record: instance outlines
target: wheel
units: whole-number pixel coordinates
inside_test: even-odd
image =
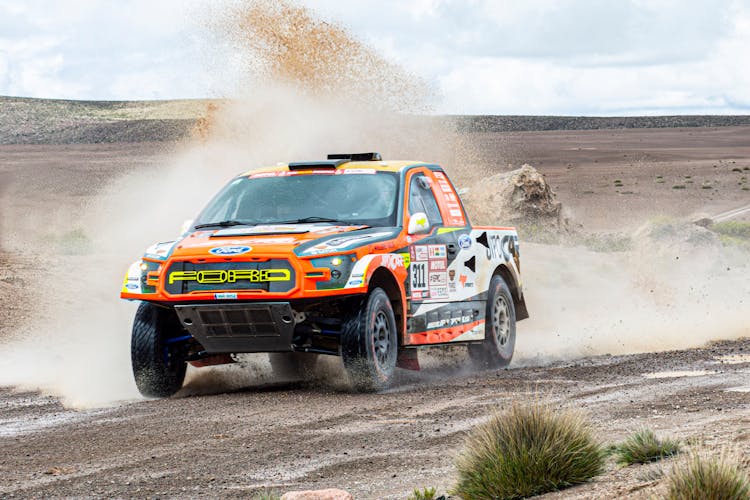
[[[485,334],[485,339],[482,344],[469,344],[469,353],[472,360],[478,367],[494,369],[505,367],[510,363],[514,352],[516,333],[516,319],[514,305],[511,293],[507,285],[501,276],[494,276],[489,284],[486,315]]]
[[[397,330],[394,312],[387,294],[380,288],[374,288],[367,296],[358,309],[344,323],[341,336],[342,354],[344,365],[356,389],[360,391],[372,391],[385,388],[391,383],[395,369],[397,357]]]
[[[148,302],[142,302],[137,310],[133,325],[131,341],[131,359],[135,381],[138,389],[143,396],[150,397],[167,397],[172,395],[180,389],[184,380],[186,369],[186,364],[178,346],[169,344],[168,340],[184,334],[176,320],[176,316],[170,315],[170,311],[158,307]]]
[[[288,380],[303,380],[311,378],[314,369],[317,363],[318,358],[318,354],[295,352],[284,352],[282,353],[269,353],[269,360],[274,376],[279,379]]]

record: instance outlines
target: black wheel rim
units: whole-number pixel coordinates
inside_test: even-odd
[[[498,295],[494,300],[492,312],[493,326],[493,334],[498,347],[504,347],[508,342],[510,338],[510,313],[508,304],[504,296]]]
[[[389,364],[391,349],[391,339],[389,323],[386,313],[381,310],[376,313],[372,326],[372,334],[374,343],[375,359],[380,367],[385,367]]]

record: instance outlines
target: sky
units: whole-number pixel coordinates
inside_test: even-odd
[[[699,114],[750,114],[750,0],[372,0],[299,0],[323,18],[347,26],[350,32],[387,58],[427,81],[441,95],[436,112],[462,114],[620,115]],[[212,0],[0,0],[0,95],[76,99],[114,100],[230,97],[237,80],[232,77],[236,60],[231,50],[206,28],[210,13],[222,8]]]

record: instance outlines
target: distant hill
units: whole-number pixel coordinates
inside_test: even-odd
[[[131,101],[81,101],[4,97],[0,96],[0,144],[46,144],[164,141],[174,141],[189,134],[197,119],[205,114],[209,100]]]
[[[542,131],[553,130],[580,130],[603,129],[648,128],[705,127],[750,126],[750,115],[682,115],[660,116],[616,117],[558,116],[524,116],[502,115],[459,115],[451,117],[456,121],[456,128],[461,131],[472,132]]]
[[[210,103],[219,104],[224,101],[207,99],[152,101],[83,101],[6,97],[0,96],[0,144],[49,144],[174,141],[188,136],[199,118],[204,116]],[[591,117],[537,116],[479,115],[457,115],[440,117],[450,122],[461,132],[489,132],[645,128],[684,127],[712,127],[750,125],[750,115],[720,116]]]

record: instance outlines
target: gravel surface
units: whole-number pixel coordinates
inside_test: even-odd
[[[414,487],[433,486],[442,494],[455,482],[453,460],[468,429],[511,402],[544,398],[558,405],[586,409],[602,442],[613,443],[644,426],[717,452],[725,445],[750,454],[750,339],[717,342],[702,348],[617,356],[579,354],[557,362],[521,358],[507,371],[474,373],[467,368],[464,350],[429,352],[423,372],[401,372],[398,386],[383,394],[353,394],[347,389],[337,358],[331,358],[325,377],[308,383],[276,382],[269,378],[264,360],[249,360],[245,377],[236,377],[243,367],[196,372],[178,397],[156,402],[129,397],[121,401],[79,409],[64,406],[53,387],[41,393],[24,384],[0,389],[0,497],[99,496],[242,497],[267,487],[279,493],[296,489],[339,487],[352,492],[356,498],[405,498]],[[59,315],[60,327],[84,313],[100,314],[79,353],[55,350],[61,329],[43,330],[44,356],[23,358],[23,367],[42,372],[71,354],[70,371],[96,362],[109,352],[88,353],[91,345],[120,349],[100,342],[112,320],[103,317],[116,299],[120,276],[132,256],[86,254],[93,235],[78,231],[91,215],[93,201],[122,175],[156,180],[161,164],[174,154],[162,142],[94,145],[17,145],[0,147],[0,203],[2,247],[0,254],[0,332],[6,355],[35,317]],[[748,203],[741,179],[750,165],[745,126],[717,129],[678,129],[490,134],[481,137],[479,156],[491,159],[509,152],[541,169],[563,202],[586,224],[608,229],[658,214],[676,202],[681,213],[707,207],[724,210]],[[658,471],[669,471],[669,463],[621,468],[610,462],[606,472],[590,484],[551,494],[547,498],[647,498],[664,488]],[[684,175],[685,168],[698,184],[709,179],[720,189],[672,189],[671,184]],[[86,294],[65,286],[82,271],[96,288]],[[528,326],[520,322],[518,348],[528,350]],[[531,314],[541,318],[551,310],[548,304],[530,304]],[[59,269],[69,281],[45,281],[47,272]],[[94,372],[82,370],[81,385],[91,385]],[[128,367],[112,365],[123,378],[129,378]],[[505,167],[483,158],[483,163],[501,172]],[[62,371],[53,375],[68,382],[77,380]],[[96,299],[89,311],[80,307],[83,300]],[[53,312],[44,306],[54,299],[58,306]],[[621,179],[624,189],[613,186],[613,178]],[[138,240],[141,227],[134,227],[132,239]],[[666,196],[667,206],[656,202]]]

